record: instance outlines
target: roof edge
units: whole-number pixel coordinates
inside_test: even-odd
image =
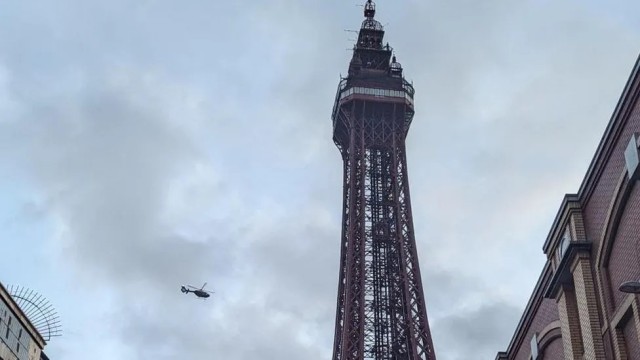
[[[551,263],[547,260],[540,275],[523,313],[519,321],[513,336],[507,348],[506,354],[511,354],[515,347],[521,344],[526,333],[526,330],[533,321],[533,316],[544,299],[543,294],[547,284],[550,279],[551,269]]]
[[[21,316],[17,316],[16,319],[22,323],[25,328],[31,333],[32,333],[34,338],[38,343],[41,349],[45,348],[46,342],[42,336],[37,330],[25,313],[22,310],[1,282],[0,283],[0,298],[4,300],[9,306],[11,310]]]
[[[609,122],[601,139],[584,178],[580,186],[578,193],[582,202],[588,201],[602,172],[607,162],[608,155],[612,152],[615,144],[612,140],[618,136],[625,122],[633,108],[634,102],[629,100],[631,100],[638,95],[640,87],[640,55],[639,55],[629,76]]]

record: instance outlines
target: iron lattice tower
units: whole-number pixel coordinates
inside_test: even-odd
[[[343,214],[340,269],[333,360],[435,360],[435,355],[428,322],[416,247],[410,200],[405,141],[414,113],[414,87],[404,79],[401,66],[397,61],[389,44],[383,45],[384,28],[375,18],[375,4],[368,0],[364,11],[365,19],[362,24],[349,67],[348,76],[340,80],[332,116],[334,141],[341,153],[344,163]]]

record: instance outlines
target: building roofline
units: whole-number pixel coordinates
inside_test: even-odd
[[[635,105],[640,94],[640,56],[638,56],[609,122],[590,163],[586,174],[580,186],[577,194],[566,194],[557,213],[543,246],[543,252],[547,252],[553,241],[557,230],[561,224],[572,202],[577,202],[583,205],[588,201],[593,192],[616,145],[616,139],[620,136],[625,124]],[[533,316],[544,298],[546,285],[551,279],[551,262],[547,260],[530,298],[517,326],[506,352],[499,352],[496,359],[510,355],[515,348],[521,344],[528,328],[533,320]]]
[[[524,340],[524,336],[526,335],[526,331],[533,321],[535,315],[544,298],[543,296],[546,285],[550,279],[551,271],[551,265],[549,261],[547,261],[544,266],[542,271],[535,286],[531,296],[519,321],[513,336],[509,344],[506,352],[500,352],[510,355],[516,347],[517,348]]]
[[[0,283],[0,297],[4,302],[8,304],[11,311],[18,315],[16,319],[21,322],[23,326],[32,336],[37,342],[40,348],[43,349],[46,344],[46,342],[42,336],[31,322],[26,315],[15,301],[1,282]]]
[[[601,139],[577,194],[566,194],[557,213],[543,246],[543,252],[547,252],[555,237],[555,233],[561,224],[572,202],[584,204],[589,200],[613,150],[616,144],[615,140],[619,137],[640,93],[640,56],[638,56],[609,122]],[[511,354],[514,349],[521,344],[528,328],[533,320],[533,316],[544,298],[546,285],[551,279],[551,265],[548,259],[543,269],[507,349],[506,355]],[[499,352],[498,357],[505,356],[505,352]]]
[[[547,254],[551,245],[553,241],[556,237],[558,231],[561,227],[566,219],[566,217],[571,210],[571,204],[579,203],[579,196],[576,194],[566,194],[563,199],[546,239],[542,248],[544,253]]]
[[[578,193],[580,200],[583,204],[588,201],[604,169],[608,159],[615,146],[615,139],[619,136],[629,115],[633,109],[636,102],[634,99],[637,98],[640,91],[640,55],[636,61],[615,108],[610,120],[598,146],[595,154],[590,164],[586,174],[580,186]]]

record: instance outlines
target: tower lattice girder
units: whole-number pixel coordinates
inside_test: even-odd
[[[414,88],[402,77],[402,68],[392,55],[392,48],[382,45],[384,30],[374,18],[376,6],[369,0],[365,6],[365,20],[362,25],[349,69],[349,76],[340,82],[333,112],[334,140],[342,155],[344,166],[343,213],[340,269],[333,360],[434,360],[435,356],[426,311],[413,227],[407,169],[405,139],[414,113],[413,102]]]

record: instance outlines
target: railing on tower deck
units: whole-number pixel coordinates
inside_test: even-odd
[[[384,28],[382,24],[376,20],[372,19],[365,19],[361,25],[361,29],[371,30],[378,31],[384,31]]]
[[[340,96],[340,100],[352,95],[356,94],[363,95],[367,95],[376,97],[387,98],[403,98],[413,105],[413,97],[406,89],[402,90],[395,90],[375,88],[363,87],[352,87],[348,89],[341,92]]]
[[[338,107],[341,101],[349,96],[356,94],[384,98],[404,98],[412,107],[414,104],[414,95],[415,91],[412,85],[404,79],[402,79],[402,90],[380,89],[380,88],[356,86],[347,88],[347,79],[342,77],[339,83],[332,113],[332,119],[335,125]]]
[[[340,96],[342,92],[346,87],[347,83],[347,78],[342,78],[342,76],[340,81],[341,82],[339,82],[333,109],[332,112],[332,119],[334,127],[335,127],[336,117],[340,99]]]

